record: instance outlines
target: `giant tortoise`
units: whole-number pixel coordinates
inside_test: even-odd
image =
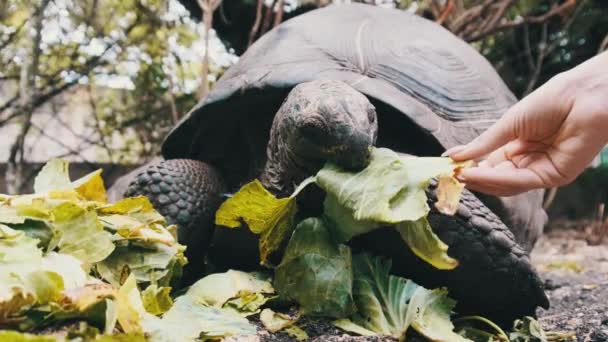
[[[363,168],[369,159],[371,145],[387,147],[399,152],[421,156],[438,156],[448,147],[469,142],[500,117],[516,100],[492,67],[477,51],[437,24],[403,11],[360,4],[329,6],[288,20],[259,39],[223,76],[212,91],[168,135],[162,147],[163,161],[151,163],[127,176],[126,195],[146,194],[169,220],[178,224],[178,239],[188,246],[188,256],[193,266],[201,265],[207,253],[216,267],[252,269],[259,265],[255,240],[243,235],[247,230],[214,229],[213,217],[225,194],[236,191],[243,184],[257,177],[273,193],[280,196],[290,194],[298,183],[330,161],[353,170]],[[428,219],[437,235],[450,246],[448,253],[461,262],[453,271],[440,271],[423,262],[410,252],[393,230],[377,230],[352,241],[353,248],[360,246],[392,258],[395,272],[428,287],[447,286],[452,297],[459,300],[459,312],[482,314],[498,320],[533,314],[538,306],[549,307],[541,280],[531,265],[527,254],[547,219],[541,205],[542,192],[536,191],[510,198],[486,197],[466,191],[455,216],[446,216],[432,210]],[[317,209],[318,195],[313,192],[303,199],[303,209],[313,211]],[[436,199],[432,187],[428,192],[430,202]],[[111,191],[123,193],[118,185]]]

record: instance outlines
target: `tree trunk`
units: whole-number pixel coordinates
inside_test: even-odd
[[[31,55],[24,58],[26,61],[21,70],[19,96],[19,106],[18,110],[24,114],[19,133],[15,140],[11,146],[10,151],[5,179],[7,186],[7,192],[10,194],[17,194],[21,192],[24,178],[23,171],[25,140],[33,122],[31,122],[34,110],[34,102],[37,96],[35,80],[38,73],[39,60],[41,52],[40,42],[44,16],[44,12],[50,0],[43,0],[38,8],[34,12],[30,21],[27,25],[32,27],[34,31],[34,36],[29,47]]]

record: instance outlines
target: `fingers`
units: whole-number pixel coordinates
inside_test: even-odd
[[[515,131],[515,126],[513,123],[512,115],[505,114],[502,119],[488,129],[478,137],[465,146],[457,146],[446,151],[444,155],[449,156],[456,161],[473,160],[478,159],[499,148],[507,143],[511,140],[516,138]]]
[[[462,170],[459,175],[459,179],[464,182],[469,189],[497,196],[511,196],[534,189],[546,187],[541,178],[530,169],[519,169],[509,161],[504,161],[494,166],[484,167],[478,167]]]

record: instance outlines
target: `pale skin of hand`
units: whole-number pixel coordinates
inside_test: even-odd
[[[457,161],[472,160],[481,160],[476,167],[468,168],[461,171],[459,178],[469,189],[497,196],[510,196],[535,189],[561,186],[572,182],[590,163],[608,141],[608,52],[604,52],[568,71],[557,75],[509,109],[501,119],[471,143],[450,149],[443,154]]]

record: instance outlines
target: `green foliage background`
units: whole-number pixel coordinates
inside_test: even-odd
[[[99,134],[89,139],[99,146],[98,161],[118,163],[139,163],[158,153],[162,140],[171,127],[200,100],[197,94],[201,81],[204,31],[200,22],[201,11],[197,0],[7,0],[0,3],[0,129],[5,125],[27,126],[29,108],[37,109],[70,89],[81,87],[89,94],[94,118],[91,122]],[[451,3],[458,9],[442,24],[467,40],[489,59],[515,94],[521,97],[557,74],[570,68],[597,54],[608,42],[608,2],[601,0],[505,0],[493,2],[509,5],[499,23],[525,21],[520,24],[472,39],[454,28],[453,22],[459,13],[489,2],[478,0],[397,0],[374,1],[358,0],[412,11],[431,20],[439,20],[443,7]],[[214,14],[212,38],[214,49],[211,54],[209,82],[213,83],[248,46],[249,41],[256,39],[275,24],[332,2],[328,0],[282,0],[264,1],[261,13],[256,13],[257,0],[224,0]],[[574,6],[546,20],[526,22],[526,18],[539,17],[557,7],[573,1]],[[37,56],[32,44],[35,39],[35,18],[42,15],[41,42]],[[485,20],[484,15],[471,18],[472,26]],[[26,75],[34,60],[37,66],[34,75]],[[258,32],[252,33],[257,17],[261,14]],[[3,146],[19,145],[14,141],[2,139]],[[25,141],[31,140],[32,131],[25,129]],[[118,78],[122,87],[107,87]],[[29,89],[24,89],[24,81],[31,80]]]

